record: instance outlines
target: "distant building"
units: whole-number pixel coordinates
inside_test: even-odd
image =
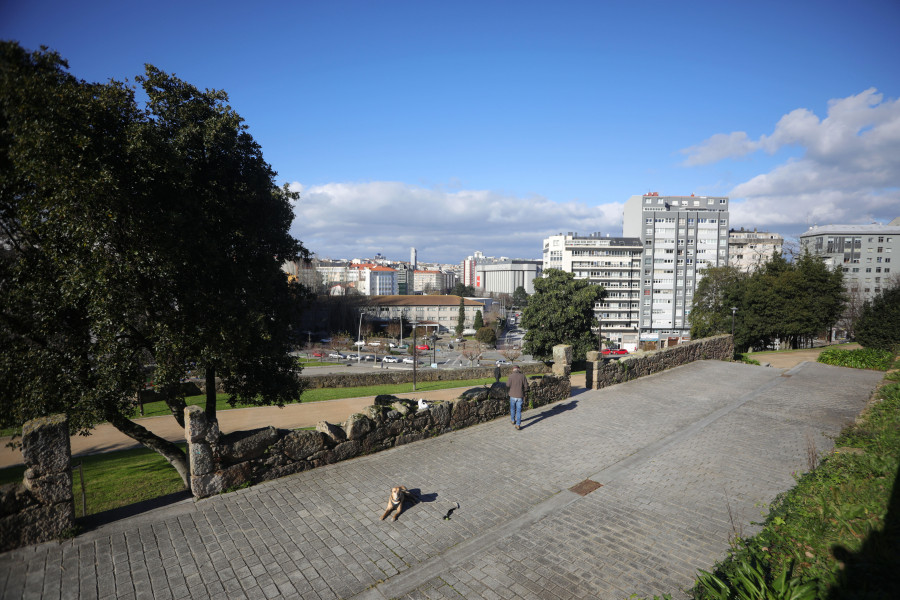
[[[656,192],[628,198],[625,205],[623,231],[626,235],[639,236],[644,248],[641,281],[640,337],[642,341],[655,341],[669,337],[690,337],[689,317],[695,289],[702,276],[702,269],[708,266],[716,267],[728,264],[729,199],[725,197],[687,196],[660,196]]]
[[[373,296],[368,302],[366,310],[367,314],[386,323],[403,318],[405,322],[415,321],[434,325],[438,331],[453,331],[457,327],[461,297],[452,295],[439,295],[405,296]],[[469,328],[473,327],[476,312],[485,310],[484,303],[469,299],[462,299],[464,311],[464,327]]]
[[[502,293],[512,295],[517,287],[523,287],[528,294],[534,293],[534,279],[540,276],[542,269],[542,261],[534,260],[508,260],[491,264],[482,264],[475,267],[475,279],[474,287],[484,293]]]
[[[840,268],[844,275],[845,290],[853,294],[861,294],[863,300],[871,300],[875,295],[899,282],[896,260],[900,251],[900,217],[887,225],[878,224],[864,225],[831,225],[812,227],[800,236],[801,247],[807,249],[811,253],[822,257],[831,268]]]
[[[447,290],[445,274],[437,270],[430,270],[426,271],[414,271],[414,284],[413,291],[417,293],[427,293],[442,292]]]
[[[413,272],[417,269],[417,252],[415,247],[412,247],[410,254],[410,267]]]
[[[728,248],[729,264],[745,272],[752,272],[770,260],[776,252],[781,253],[783,248],[784,238],[780,234],[767,232],[760,232],[755,229],[753,231],[741,229],[739,230],[729,229]]]
[[[477,264],[477,259],[473,256],[469,256],[462,262],[461,269],[462,276],[460,281],[465,285],[475,287],[475,272]]]
[[[557,269],[572,273],[579,279],[587,279],[593,284],[603,286],[608,294],[605,300],[595,305],[595,312],[600,319],[602,336],[614,344],[633,350],[638,344],[639,305],[641,284],[641,258],[643,254],[643,246],[639,238],[618,238],[604,237],[599,233],[582,236],[570,231],[566,236],[561,233],[544,239],[542,269]]]
[[[352,265],[358,271],[358,275],[357,279],[358,283],[357,288],[361,294],[369,296],[398,295],[397,271],[391,268],[370,264]]]

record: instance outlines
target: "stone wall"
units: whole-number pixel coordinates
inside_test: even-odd
[[[501,382],[486,386],[471,388],[452,401],[431,403],[425,408],[420,408],[415,400],[403,399],[388,395],[377,396],[373,404],[340,425],[320,422],[315,430],[287,430],[271,427],[222,435],[215,423],[209,423],[202,408],[198,406],[187,407],[185,413],[192,491],[195,498],[203,498],[249,484],[269,480],[412,442],[509,415],[509,401],[505,383]],[[539,407],[570,397],[570,384],[568,374],[563,377],[551,375],[537,375],[529,378],[530,387],[525,400],[527,406]],[[490,367],[487,376],[493,375]]]
[[[709,359],[729,361],[733,359],[734,348],[732,335],[721,335],[712,337],[694,340],[660,350],[634,355],[623,356],[618,359],[605,359],[596,351],[587,352],[586,386],[589,389],[599,389],[699,360]]]
[[[54,415],[25,422],[22,431],[22,452],[26,468],[23,481],[0,486],[0,551],[43,542],[58,538],[74,528],[75,519],[70,464],[71,451],[67,421],[65,415]]]

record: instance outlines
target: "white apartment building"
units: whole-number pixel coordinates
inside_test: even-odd
[[[361,294],[371,296],[398,295],[398,284],[397,271],[392,268],[368,264],[364,265],[353,265],[358,271],[358,281],[357,288]]]
[[[641,285],[641,262],[643,254],[643,244],[638,237],[622,237],[618,238],[604,237],[599,233],[583,236],[570,232],[565,235],[561,233],[544,239],[542,270],[553,268],[572,273],[579,279],[588,279],[592,284],[604,286],[608,296],[594,307],[601,322],[601,332],[610,342],[633,351],[638,343],[639,304]]]
[[[644,246],[641,276],[640,341],[655,341],[669,337],[690,337],[689,316],[697,283],[702,279],[702,269],[708,266],[717,267],[728,263],[729,216],[728,197],[660,196],[656,192],[630,197],[625,206],[623,231],[628,235],[638,234]]]
[[[768,232],[760,232],[755,229],[751,231],[742,228],[738,230],[733,229],[729,230],[728,248],[729,264],[743,271],[748,272],[754,271],[771,259],[776,252],[782,252],[784,239],[780,234]]]
[[[417,293],[442,292],[448,289],[447,283],[448,275],[441,271],[437,270],[416,270],[413,275],[413,291]]]
[[[822,256],[831,268],[839,268],[843,271],[845,289],[852,294],[861,294],[862,300],[869,300],[882,291],[900,282],[897,260],[900,255],[900,218],[896,218],[888,225],[877,224],[865,225],[829,225],[811,228],[800,236],[801,246],[816,255]]]

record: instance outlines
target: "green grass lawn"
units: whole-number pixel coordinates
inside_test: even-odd
[[[181,478],[166,460],[159,454],[148,449],[135,449],[73,458],[73,493],[76,517],[82,517],[82,493],[81,482],[77,465],[82,464],[84,476],[87,515],[93,514],[174,493],[185,489]],[[21,482],[25,468],[21,465],[0,470],[0,485],[15,482]],[[184,451],[185,445],[179,444]]]
[[[343,388],[322,388],[305,390],[301,396],[301,402],[305,403],[339,399],[372,396],[384,394],[396,394],[414,391],[412,383],[405,383]],[[416,386],[416,391],[430,391],[460,387],[471,387],[491,383],[495,380],[491,377],[472,380],[462,380],[419,382]],[[169,415],[170,411],[163,401],[144,403],[144,417]],[[244,408],[250,406],[238,404],[234,407],[230,406],[227,401],[229,397],[227,394],[217,394],[217,411],[233,408]],[[204,405],[206,400],[204,395],[186,397],[187,405]]]

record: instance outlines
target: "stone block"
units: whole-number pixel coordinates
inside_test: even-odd
[[[3,516],[19,512],[29,507],[37,505],[37,501],[31,493],[27,491],[23,483],[19,482],[15,483],[11,483],[0,486],[0,516]]]
[[[184,408],[185,430],[185,436],[188,443],[194,443],[205,440],[209,428],[206,415],[204,409],[196,405],[191,405]]]
[[[593,350],[586,353],[586,361],[590,363],[591,362],[599,362],[602,356],[600,351]]]
[[[35,470],[38,476],[67,471],[70,466],[70,459],[71,453],[68,427],[66,416],[57,414],[28,421],[22,427],[22,452],[25,465]]]
[[[374,405],[377,406],[389,407],[398,399],[396,396],[390,395],[377,395],[374,400]]]
[[[489,394],[488,394],[490,398],[501,399],[508,399],[508,389],[505,383],[501,382],[496,382],[490,385]]]
[[[282,452],[289,458],[295,461],[307,460],[313,455],[326,449],[326,435],[319,431],[306,431],[294,431],[283,438],[279,445]]]
[[[280,439],[283,433],[271,426],[254,430],[234,432],[221,437],[215,447],[216,452],[220,459],[229,462],[238,462],[255,459],[265,454],[266,450]]]
[[[349,417],[344,426],[348,440],[359,440],[375,429],[375,423],[363,414],[357,413]]]
[[[72,492],[72,479],[71,472],[67,471],[62,473],[53,473],[38,477],[24,477],[23,482],[24,488],[30,492],[39,503],[46,505],[55,504],[68,501],[72,501],[73,497]],[[33,471],[29,468],[28,472],[29,474]]]
[[[399,446],[421,440],[425,438],[425,433],[414,432],[416,433],[409,433],[398,436],[395,441],[395,445]]]
[[[362,446],[359,441],[353,440],[352,440],[341,443],[332,449],[333,459],[334,462],[342,461],[359,455],[361,451]]]
[[[554,362],[552,369],[552,374],[557,377],[569,377],[571,373],[571,365],[566,363]]]
[[[346,433],[341,426],[329,423],[325,421],[320,421],[316,427],[316,431],[323,433],[330,439],[332,443],[337,444],[346,441]]]
[[[191,476],[191,484],[192,492],[195,498],[205,498],[240,486],[250,481],[252,472],[250,463],[245,462],[204,475]]]
[[[445,428],[450,424],[451,408],[451,404],[447,402],[441,401],[431,405],[429,409],[433,425],[438,428]]]
[[[400,400],[396,400],[391,406],[394,411],[400,414],[401,418],[407,416],[411,411],[409,404]]]
[[[74,506],[71,501],[45,506],[35,506],[9,516],[0,519],[0,552],[23,546],[37,544],[59,538],[63,533],[73,528],[75,523]]]
[[[490,395],[490,390],[485,387],[478,387],[474,388],[471,388],[461,393],[459,397],[460,399],[464,399],[470,401],[479,402],[487,399]]]
[[[210,445],[204,442],[198,442],[189,444],[189,456],[190,472],[192,476],[206,475],[215,471],[215,463],[212,449]]]
[[[552,351],[554,364],[562,364],[571,365],[573,354],[572,345],[560,344],[553,347]]]

